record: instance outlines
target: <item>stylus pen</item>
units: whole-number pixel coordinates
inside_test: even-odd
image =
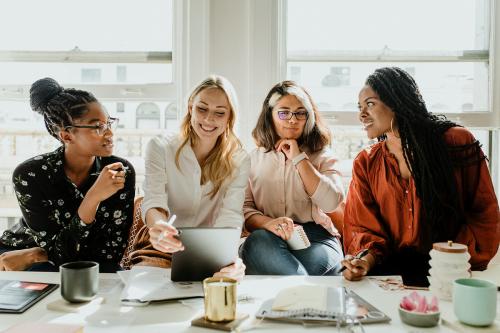
[[[360,259],[367,255],[369,252],[369,250],[368,249],[364,249],[358,253],[353,259]],[[343,266],[339,272],[343,272],[347,267],[345,266]]]
[[[176,215],[174,213],[167,222],[167,224],[171,226],[172,224],[173,226],[173,224],[176,219]]]
[[[117,169],[113,171],[115,171],[119,172],[123,171],[127,171],[128,168],[124,168],[120,167]],[[99,176],[101,172],[100,170],[99,172],[91,173],[90,176]]]
[[[177,215],[173,214],[166,223],[167,225],[172,226],[175,220],[176,220],[176,216]],[[159,235],[159,237],[158,242],[162,240],[162,239],[166,237],[167,232],[165,231]]]

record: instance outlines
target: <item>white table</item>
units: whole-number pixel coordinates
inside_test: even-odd
[[[0,331],[20,322],[43,322],[79,324],[85,326],[84,332],[124,333],[129,332],[160,332],[164,333],[179,332],[193,332],[208,333],[217,331],[190,326],[190,320],[203,314],[202,300],[191,304],[171,303],[155,304],[144,307],[137,307],[121,306],[119,298],[122,288],[119,278],[116,274],[101,274],[99,279],[111,279],[116,282],[116,288],[104,295],[106,302],[90,313],[72,314],[47,310],[46,305],[60,298],[60,293],[59,289],[55,291],[28,310],[23,314],[0,314]],[[257,310],[264,299],[271,298],[282,288],[303,282],[334,286],[344,286],[351,289],[392,318],[391,324],[376,324],[364,325],[366,332],[400,333],[405,332],[415,333],[420,332],[455,332],[442,324],[434,328],[425,329],[412,327],[401,323],[397,310],[400,299],[411,291],[385,291],[366,280],[358,282],[349,282],[340,277],[300,277],[288,276],[284,277],[248,276],[240,285],[238,291],[241,294],[251,295],[254,299],[238,305],[238,312],[248,313],[252,316]],[[5,279],[59,283],[59,273],[23,272],[0,272],[0,279]],[[301,332],[305,330],[302,325],[264,321],[256,328],[250,331],[263,332],[278,331]],[[313,332],[336,332],[335,327],[316,327],[307,330]],[[441,312],[450,312],[452,304],[448,302],[440,301]]]

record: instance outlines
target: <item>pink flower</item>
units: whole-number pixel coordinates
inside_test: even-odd
[[[428,303],[426,297],[421,295],[414,291],[408,296],[403,297],[400,303],[400,307],[405,310],[412,312],[427,313],[440,311],[439,310],[437,297],[433,296],[430,303]]]

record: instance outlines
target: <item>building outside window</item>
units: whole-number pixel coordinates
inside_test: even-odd
[[[120,118],[120,127],[115,132],[115,154],[129,159],[138,170],[138,185],[142,180],[143,166],[142,149],[149,138],[163,130],[160,120],[154,130],[137,128],[136,109],[141,102],[156,103],[163,108],[172,103],[177,103],[177,88],[173,73],[173,22],[174,0],[148,0],[141,2],[134,0],[88,0],[78,5],[76,13],[75,3],[63,0],[50,0],[42,2],[35,0],[7,0],[0,4],[2,15],[0,30],[10,32],[0,35],[0,128],[0,157],[3,161],[0,167],[0,232],[20,214],[11,184],[11,175],[15,166],[33,155],[54,150],[60,144],[46,132],[42,117],[29,108],[29,87],[35,80],[45,77],[53,77],[63,86],[91,91],[100,101],[111,116]]]
[[[497,130],[490,131],[490,127],[498,127],[498,111],[492,108],[490,83],[492,74],[490,40],[492,29],[492,2],[485,0],[425,0],[419,1],[395,0],[373,1],[312,0],[306,2],[298,0],[288,0],[284,2],[282,34],[285,41],[285,77],[296,80],[310,91],[333,132],[334,138],[333,149],[344,164],[346,174],[350,176],[351,160],[369,143],[357,120],[357,107],[358,93],[368,75],[378,67],[397,66],[409,72],[416,79],[430,112],[446,114],[451,120],[471,128],[483,144],[483,148],[489,156],[493,155],[492,139],[499,135]]]

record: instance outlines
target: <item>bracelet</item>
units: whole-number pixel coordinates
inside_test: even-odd
[[[301,152],[301,153],[292,159],[292,162],[295,167],[296,167],[298,163],[305,159],[309,159],[305,152]]]

